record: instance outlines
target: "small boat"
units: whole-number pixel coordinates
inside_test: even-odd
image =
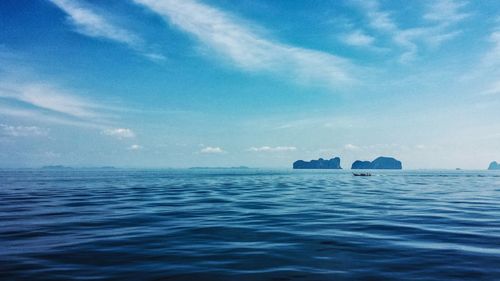
[[[371,173],[353,173],[354,176],[371,176]]]

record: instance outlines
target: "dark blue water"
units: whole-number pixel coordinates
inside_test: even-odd
[[[150,171],[128,170],[93,171],[85,170],[55,171],[33,170],[0,170],[0,279],[7,280],[500,280],[500,172],[416,172],[377,172],[371,177],[354,177],[350,172],[247,170],[174,170]]]

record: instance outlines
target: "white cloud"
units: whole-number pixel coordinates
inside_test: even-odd
[[[134,1],[145,6],[164,17],[175,26],[191,35],[239,68],[251,71],[264,71],[286,76],[296,81],[303,82],[313,82],[336,87],[341,83],[349,82],[353,80],[350,70],[352,66],[347,60],[328,53],[293,46],[276,42],[261,35],[256,31],[258,27],[253,26],[223,11],[198,2],[193,0],[186,0],[182,1],[170,0],[161,1],[157,0],[136,0]]]
[[[214,147],[209,146],[202,148],[200,151],[200,153],[207,154],[218,154],[225,153],[225,152],[222,148],[218,147]]]
[[[132,32],[123,28],[119,27],[112,23],[104,16],[99,14],[88,7],[83,5],[77,1],[71,0],[49,0],[53,3],[67,14],[68,18],[75,27],[77,32],[90,37],[101,38],[121,43],[126,45],[130,48],[135,50],[141,53],[148,58],[154,60],[162,60],[165,58],[160,54],[148,51],[144,46],[144,41],[139,36]]]
[[[142,150],[143,148],[143,146],[136,144],[134,144],[130,146],[129,145],[128,150],[138,151],[136,150]]]
[[[297,150],[297,148],[292,146],[279,146],[273,147],[267,146],[263,146],[261,147],[252,147],[248,149],[248,151],[257,152],[282,152],[293,151]]]
[[[47,136],[49,131],[48,129],[40,128],[36,126],[13,126],[4,124],[0,124],[0,136],[5,135],[3,136],[21,137],[42,136]]]
[[[364,31],[360,30],[355,30],[350,33],[342,35],[342,39],[346,44],[359,47],[364,47],[371,46],[375,40],[375,38],[366,34]]]
[[[351,144],[346,144],[344,147],[345,150],[356,151],[356,150],[360,150],[361,148],[358,146]]]
[[[135,133],[130,129],[126,128],[110,128],[102,131],[103,134],[106,135],[118,138],[118,139],[129,138],[133,138],[135,137]]]

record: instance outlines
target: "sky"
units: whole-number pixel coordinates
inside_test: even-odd
[[[306,1],[292,0],[124,0],[117,1],[79,0],[2,0],[0,4],[0,167],[37,167],[47,165],[63,165],[79,167],[104,166],[143,168],[178,168],[196,166],[290,167],[294,160],[341,157],[341,166],[348,169],[354,160],[372,160],[378,156],[391,156],[401,160],[405,169],[485,169],[491,161],[500,159],[500,2],[495,0],[472,1],[462,0],[403,1],[373,0]]]

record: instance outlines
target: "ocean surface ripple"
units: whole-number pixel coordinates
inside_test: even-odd
[[[0,280],[303,280],[500,280],[500,173],[491,171],[418,171],[376,172],[370,177],[355,177],[348,171],[234,170],[26,170],[0,170]]]

